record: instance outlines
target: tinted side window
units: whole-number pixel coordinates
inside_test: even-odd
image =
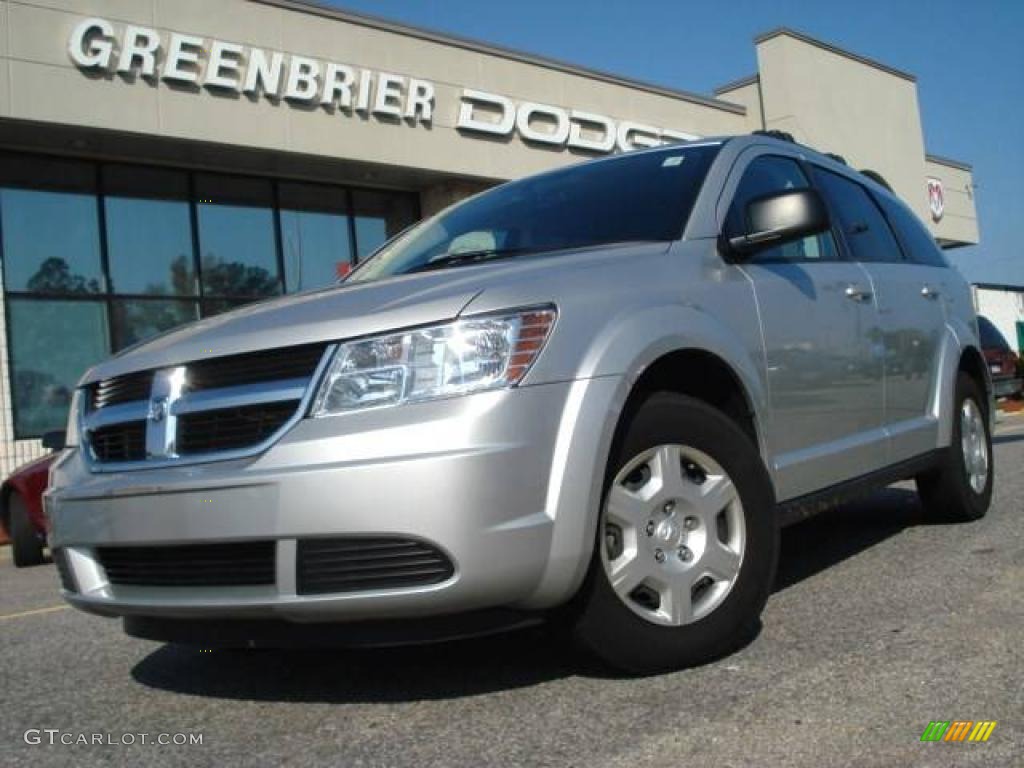
[[[862,262],[902,262],[902,255],[896,239],[881,212],[864,187],[840,175],[815,167],[814,171],[816,179],[830,204],[833,216],[837,218],[855,260]]]
[[[927,266],[948,267],[949,265],[941,251],[926,228],[914,214],[905,206],[890,198],[878,196],[877,199],[900,238],[906,254],[913,262]]]
[[[984,349],[990,349],[1009,350],[1010,348],[1008,343],[1002,334],[998,329],[987,317],[979,315],[977,318],[981,344]]]
[[[754,159],[745,171],[738,185],[727,216],[727,229],[738,232],[746,223],[747,206],[752,201],[768,195],[789,190],[808,188],[810,184],[799,164],[790,158],[780,156],[766,155]],[[831,233],[827,232],[820,235],[810,236],[794,242],[761,251],[753,258],[754,262],[775,261],[796,261],[835,260],[837,256]]]

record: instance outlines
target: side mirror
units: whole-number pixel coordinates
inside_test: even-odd
[[[815,189],[806,188],[778,193],[753,200],[747,206],[745,218],[745,230],[737,232],[723,231],[723,243],[731,253],[741,258],[748,257],[760,250],[794,241],[826,231],[830,225],[827,209],[819,193]]]
[[[43,435],[41,441],[43,447],[48,450],[53,451],[62,451],[66,446],[66,432],[62,430],[48,432]]]

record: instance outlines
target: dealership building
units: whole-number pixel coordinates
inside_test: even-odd
[[[63,426],[73,384],[89,364],[156,333],[260,298],[324,286],[414,220],[498,182],[611,153],[708,136],[778,129],[817,149],[842,155],[853,168],[878,172],[927,224],[944,248],[978,242],[971,165],[929,153],[925,146],[914,75],[784,28],[755,38],[757,71],[703,96],[500,47],[293,0],[0,0],[0,234],[2,238],[2,328],[0,332],[0,477],[41,452],[40,435]]]

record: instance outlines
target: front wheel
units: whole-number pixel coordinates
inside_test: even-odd
[[[779,548],[772,486],[754,442],[729,418],[701,401],[671,393],[657,393],[643,403],[626,426],[610,461],[596,544],[589,573],[578,601],[579,613],[574,632],[583,648],[618,670],[641,674],[696,665],[730,652],[751,636],[772,585]]]
[[[8,499],[10,530],[10,535],[12,546],[12,557],[15,566],[20,568],[38,565],[44,563],[43,545],[30,520],[27,507],[23,498],[18,492],[12,492]]]
[[[918,492],[927,517],[938,521],[965,522],[979,519],[985,515],[990,504],[993,488],[992,440],[989,425],[987,400],[982,389],[973,378],[961,371],[957,379],[953,417],[952,445],[943,451],[938,466],[916,477]]]

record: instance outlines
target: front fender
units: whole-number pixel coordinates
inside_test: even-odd
[[[570,598],[581,584],[589,566],[601,502],[605,472],[616,427],[637,379],[650,365],[668,353],[693,349],[716,355],[731,367],[743,386],[759,425],[758,434],[764,454],[764,428],[759,418],[767,413],[765,385],[759,374],[755,355],[739,336],[698,308],[687,306],[651,307],[607,323],[580,357],[579,376],[572,387],[562,415],[548,485],[546,512],[555,523],[548,565],[536,591],[523,606],[537,608],[554,606]]]

